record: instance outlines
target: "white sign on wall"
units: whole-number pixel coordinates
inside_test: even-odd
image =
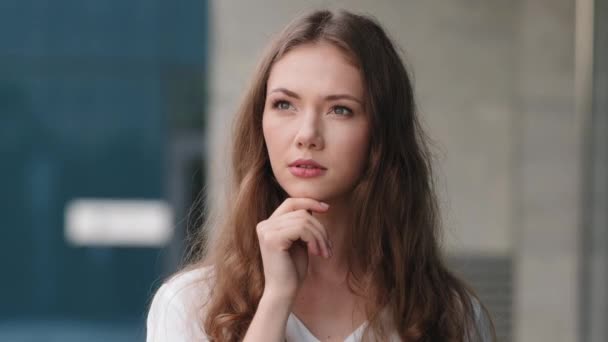
[[[160,200],[120,199],[88,199],[82,198],[73,200],[67,203],[64,213],[65,217],[65,238],[70,244],[80,246],[164,246],[171,239],[173,232],[173,211],[167,202]]]

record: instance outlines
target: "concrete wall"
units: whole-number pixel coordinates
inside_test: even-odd
[[[590,113],[585,121],[586,135],[585,156],[586,156],[584,181],[585,185],[585,197],[583,209],[584,235],[582,256],[583,276],[581,292],[582,309],[581,326],[583,340],[590,342],[608,341],[608,327],[605,322],[608,315],[608,182],[608,170],[608,130],[608,21],[608,0],[585,0],[577,2],[577,24],[584,23],[577,31],[577,68],[577,108],[582,115]],[[585,29],[593,30],[593,34],[581,34]],[[589,49],[590,43],[594,43],[595,49]],[[593,4],[593,12],[589,11]]]
[[[519,32],[519,66],[517,128],[515,169],[516,205],[513,230],[516,249],[515,254],[517,275],[515,285],[517,292],[515,299],[516,341],[574,341],[578,339],[578,269],[580,212],[580,177],[582,144],[581,118],[574,113],[574,2],[565,0],[528,0],[523,2],[518,22]]]

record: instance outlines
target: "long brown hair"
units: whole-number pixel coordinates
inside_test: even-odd
[[[367,107],[372,119],[370,154],[364,173],[353,191],[352,232],[346,242],[350,269],[348,286],[366,298],[367,327],[365,337],[385,339],[390,329],[396,330],[403,341],[471,341],[483,339],[478,323],[478,315],[490,316],[472,290],[447,269],[439,248],[440,220],[433,180],[429,141],[418,119],[411,80],[393,44],[379,24],[371,18],[345,11],[319,10],[299,17],[284,29],[270,46],[257,69],[250,87],[237,113],[233,135],[231,180],[225,210],[213,223],[215,233],[209,242],[197,244],[199,251],[207,248],[207,254],[196,259],[194,265],[213,264],[213,289],[205,309],[204,330],[209,337],[218,341],[234,341],[242,339],[253,317],[264,288],[262,261],[255,229],[257,223],[268,218],[287,195],[274,179],[262,133],[262,118],[266,96],[266,85],[272,65],[286,53],[300,44],[327,41],[338,47],[357,64],[363,77],[367,100]],[[391,327],[386,326],[380,315],[386,307],[391,320]],[[490,334],[495,338],[493,324],[488,320]]]

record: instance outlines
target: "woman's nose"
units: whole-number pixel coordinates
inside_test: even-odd
[[[296,143],[299,148],[318,149],[322,149],[324,144],[323,139],[319,125],[318,119],[309,115],[302,119],[297,134],[296,139]]]

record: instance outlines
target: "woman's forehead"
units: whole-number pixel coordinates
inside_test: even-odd
[[[343,50],[328,42],[305,43],[293,48],[276,61],[271,68],[267,86],[269,91],[274,88],[286,88],[296,92],[298,87],[301,91],[334,92],[338,91],[349,93],[354,96],[362,97],[364,88],[360,70],[352,63],[352,59],[345,54]]]

